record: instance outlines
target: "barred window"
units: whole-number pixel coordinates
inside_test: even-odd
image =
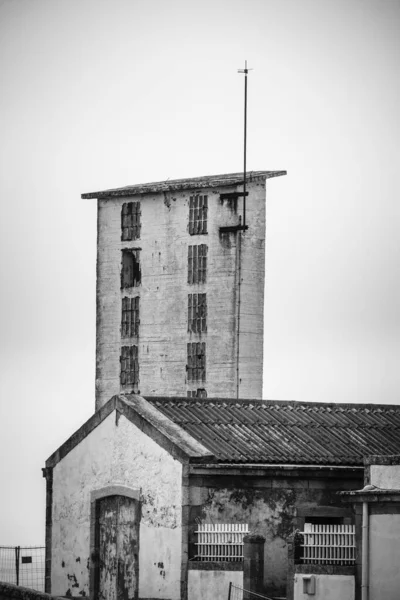
[[[200,245],[189,245],[188,250],[188,284],[206,283],[207,259],[208,246],[204,244]]]
[[[141,281],[140,256],[140,251],[137,249],[123,249],[122,252],[121,284],[122,289],[140,285]]]
[[[204,388],[200,388],[200,389],[189,391],[187,393],[187,397],[190,398],[206,398],[207,396],[207,392]]]
[[[123,204],[121,214],[121,226],[122,232],[121,239],[125,241],[137,239],[140,237],[140,226],[141,228],[140,219],[140,202],[131,202]]]
[[[191,235],[200,234],[206,234],[207,232],[208,201],[208,195],[198,195],[190,196],[189,207],[189,232]]]
[[[199,381],[206,382],[206,352],[205,343],[187,343],[187,377],[188,381]]]
[[[130,337],[139,335],[139,297],[131,298],[126,297],[122,299],[122,316],[121,331],[122,337]]]
[[[138,350],[138,346],[123,346],[121,349],[121,355],[120,360],[121,364],[120,381],[121,385],[133,385],[138,384],[139,380],[139,373]]]
[[[188,331],[196,333],[207,332],[207,307],[206,294],[204,293],[202,294],[188,294]]]

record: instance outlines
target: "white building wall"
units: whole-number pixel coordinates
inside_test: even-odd
[[[122,415],[117,422],[115,410],[53,468],[52,533],[52,595],[89,595],[90,545],[90,530],[91,492],[112,485],[122,485],[139,490],[142,510],[139,547],[139,596],[147,598],[169,598],[173,600],[180,598],[182,515],[182,465]]]
[[[304,591],[304,580],[311,576],[296,573],[294,580],[294,600],[323,600],[354,600],[355,596],[355,579],[353,575],[340,575],[320,574],[312,575],[315,579],[315,593],[311,594]]]
[[[112,395],[125,391],[120,386],[120,347],[129,343],[121,338],[121,303],[124,296],[140,296],[139,366],[140,382],[138,390],[141,395],[186,396],[188,391],[205,387],[208,396],[236,397],[237,316],[238,306],[237,239],[241,236],[242,266],[240,360],[240,377],[239,398],[262,398],[263,336],[263,312],[265,253],[265,181],[261,179],[248,184],[247,213],[248,232],[242,234],[234,233],[220,234],[219,227],[238,224],[238,214],[242,214],[242,199],[236,213],[233,201],[220,201],[220,194],[237,188],[204,189],[199,193],[208,195],[208,235],[190,235],[188,229],[190,191],[162,193],[103,200],[98,201],[97,315],[97,343],[96,408],[102,406]],[[205,293],[207,297],[208,313],[207,334],[197,335],[187,332],[187,305],[188,293]],[[206,341],[206,383],[191,383],[186,380],[187,344],[191,341]],[[141,286],[120,290],[121,252],[122,248],[140,248]],[[195,285],[187,284],[188,262],[188,245],[206,244],[208,248],[207,283]],[[124,202],[141,201],[141,239],[121,242],[121,210]]]

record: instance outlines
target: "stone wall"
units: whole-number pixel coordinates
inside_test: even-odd
[[[53,600],[57,597],[31,589],[20,586],[13,585],[8,583],[0,582],[0,600]]]
[[[193,191],[161,193],[98,200],[97,311],[97,343],[96,404],[97,409],[116,393],[134,391],[143,395],[186,396],[188,391],[205,388],[208,396],[236,397],[237,375],[236,364],[237,348],[238,282],[239,253],[241,268],[240,328],[239,358],[240,364],[239,398],[262,398],[264,273],[265,265],[265,181],[260,179],[248,184],[247,217],[248,230],[244,233],[233,232],[221,233],[218,228],[237,224],[242,210],[242,200],[221,200],[219,195],[237,188],[205,189],[200,192],[208,195],[208,234],[189,235],[189,199]],[[127,341],[121,338],[121,315],[122,297],[140,297],[140,325],[138,338],[129,342],[138,346],[140,382],[136,389],[120,386],[120,352]],[[207,293],[207,333],[188,333],[188,293]],[[187,382],[187,342],[206,342],[206,382]],[[141,234],[139,240],[121,241],[121,210],[124,202],[141,201]],[[121,290],[121,256],[123,248],[139,249],[142,283],[138,286]],[[188,285],[188,245],[208,245],[206,283]]]

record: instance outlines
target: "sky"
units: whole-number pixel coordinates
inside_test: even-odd
[[[80,200],[81,193],[138,183],[241,171],[243,163],[243,76],[236,72],[248,63],[248,170],[287,170],[287,175],[267,182],[266,279],[264,341],[264,398],[323,402],[400,403],[400,239],[399,232],[400,92],[400,1],[394,0],[0,0],[0,193],[2,212],[0,231],[0,545],[44,545],[45,482],[40,471],[48,457],[94,412],[95,342],[96,200]]]

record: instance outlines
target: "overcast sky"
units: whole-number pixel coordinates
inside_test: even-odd
[[[1,448],[0,545],[39,545],[44,543],[45,481],[40,474],[46,458],[94,412],[96,221],[96,201],[81,201],[80,193],[137,183],[242,170],[243,76],[237,73],[246,58],[253,69],[249,77],[248,170],[286,169],[289,175],[268,182],[267,209],[264,398],[331,402],[400,403],[400,268],[399,203],[400,1],[389,0],[0,0],[0,183],[2,207],[0,242],[1,291],[0,298],[0,442]]]

